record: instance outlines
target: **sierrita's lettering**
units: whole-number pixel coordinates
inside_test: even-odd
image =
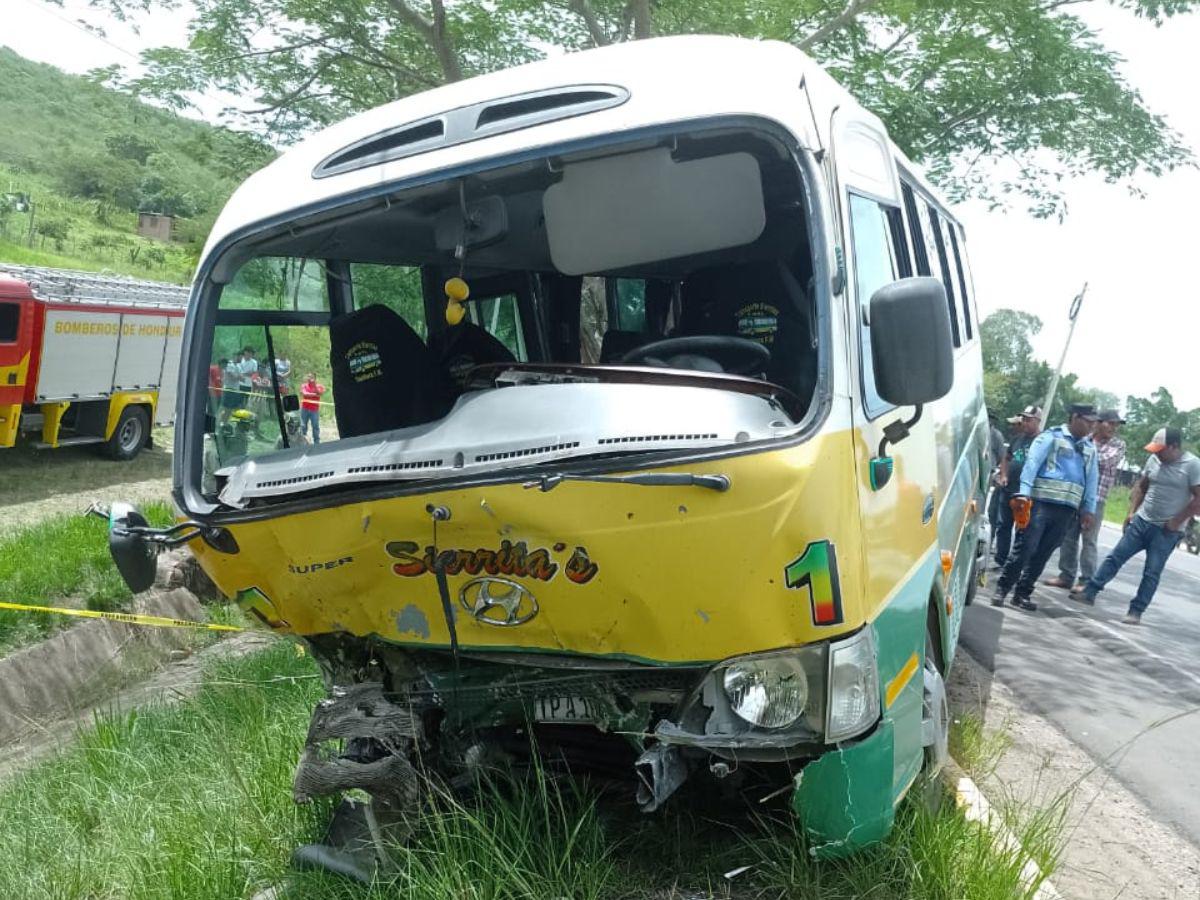
[[[502,540],[498,549],[482,548],[473,549],[447,548],[436,551],[431,544],[422,549],[416,541],[392,541],[385,544],[385,552],[395,561],[392,566],[393,574],[402,577],[415,577],[434,572],[439,567],[448,575],[464,574],[470,576],[484,575],[529,578],[547,582],[553,579],[562,567],[568,580],[575,584],[586,584],[599,572],[599,566],[590,560],[584,547],[576,547],[570,559],[562,566],[552,558],[551,550],[542,547],[530,550],[526,542]],[[565,550],[565,545],[556,545],[555,550]]]

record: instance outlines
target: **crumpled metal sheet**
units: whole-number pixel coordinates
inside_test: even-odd
[[[314,711],[303,751],[294,778],[294,797],[298,803],[305,803],[316,797],[359,788],[377,800],[401,808],[416,801],[419,775],[408,759],[408,751],[423,735],[421,723],[411,710],[394,704],[383,695],[383,685],[377,681],[334,688],[333,696],[319,703]],[[322,750],[327,742],[337,740],[360,743],[371,740],[384,753],[373,759],[361,760],[349,755],[332,756]]]

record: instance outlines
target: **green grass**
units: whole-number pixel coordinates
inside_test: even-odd
[[[246,897],[250,885],[269,883],[282,874],[294,842],[316,836],[323,809],[295,806],[290,799],[290,782],[312,705],[320,694],[320,680],[311,661],[297,659],[290,645],[282,644],[262,654],[211,668],[207,684],[195,698],[177,705],[100,719],[70,750],[21,775],[0,790],[0,896],[8,898],[204,898],[213,900]]]
[[[1109,491],[1105,504],[1104,516],[1105,520],[1119,525],[1123,525],[1128,515],[1131,489],[1120,485],[1114,485]]]
[[[127,603],[132,596],[113,564],[108,549],[108,531],[106,523],[98,518],[74,514],[55,517],[18,530],[0,539],[0,600],[39,605],[70,605],[102,610],[116,609]],[[60,615],[0,610],[0,655],[41,638],[77,620]],[[173,521],[172,507],[162,502],[147,505],[142,510],[153,524],[164,525]]]
[[[1000,759],[1012,742],[1003,730],[988,730],[981,716],[977,712],[963,710],[955,713],[950,729],[950,755],[967,772],[977,779],[993,772]]]
[[[269,885],[283,883],[282,900],[376,900],[391,898],[506,900],[556,898],[675,898],[694,896],[830,899],[1007,900],[1032,895],[1019,873],[1027,858],[1054,861],[1059,831],[1046,816],[1014,823],[1026,849],[1000,850],[991,835],[944,803],[938,813],[908,799],[899,807],[896,827],[885,843],[845,861],[817,862],[791,816],[758,819],[723,813],[718,820],[679,802],[653,817],[638,814],[623,792],[603,794],[585,782],[554,782],[541,772],[511,781],[498,777],[467,803],[430,790],[416,836],[407,846],[394,848],[396,875],[370,888],[316,873],[290,873],[288,861],[293,846],[319,838],[328,806],[295,807],[289,785],[312,705],[322,694],[316,666],[283,643],[259,654],[212,667],[198,696],[174,706],[103,719],[71,749],[0,788],[0,897],[242,899]],[[729,883],[722,874],[744,865],[752,868]]]
[[[21,265],[81,269],[87,271],[102,271],[104,267],[100,264],[70,256],[31,248],[5,240],[0,240],[0,261]]]

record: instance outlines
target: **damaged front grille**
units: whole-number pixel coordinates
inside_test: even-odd
[[[543,697],[569,694],[598,698],[621,697],[637,703],[660,704],[677,702],[692,688],[700,674],[699,670],[685,669],[656,670],[652,669],[623,670],[610,672],[506,669],[501,673],[489,666],[480,668],[464,668],[458,677],[445,673],[429,674],[399,689],[399,693],[415,706],[449,707],[456,704],[517,703],[524,705]]]

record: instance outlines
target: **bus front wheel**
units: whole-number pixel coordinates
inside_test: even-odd
[[[926,774],[931,777],[936,776],[949,758],[949,737],[950,717],[947,692],[944,677],[938,662],[939,656],[936,650],[936,636],[927,629],[925,657],[923,669],[922,742],[924,746]]]

